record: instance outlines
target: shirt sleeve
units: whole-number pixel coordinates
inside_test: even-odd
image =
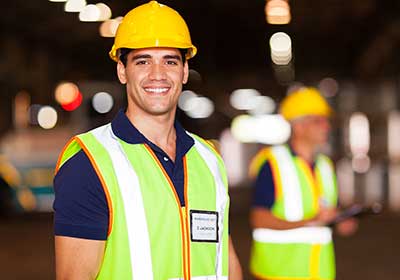
[[[269,162],[267,161],[262,167],[256,179],[254,187],[253,200],[253,207],[263,207],[269,209],[271,209],[275,201],[275,188],[273,178],[272,170]]]
[[[109,221],[109,211],[105,194],[99,179],[84,151],[80,151],[67,161],[59,170],[54,179],[55,200],[53,205],[54,211],[54,229],[55,235],[81,238],[97,240],[106,240],[108,231]]]

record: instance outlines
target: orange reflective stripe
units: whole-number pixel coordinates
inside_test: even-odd
[[[111,234],[113,222],[113,210],[111,198],[106,184],[104,179],[93,157],[86,146],[85,145],[78,137],[75,137],[75,139],[79,144],[81,146],[85,153],[88,157],[100,181],[102,186],[105,193],[106,198],[109,211],[109,224],[108,231],[107,235],[109,236]]]
[[[187,244],[188,260],[187,272],[189,277],[191,276],[191,270],[190,263],[191,265],[190,256],[190,244],[189,221],[188,223],[189,217],[188,199],[187,194],[188,196],[188,182],[187,163],[187,159],[185,155],[183,159],[184,177],[184,195],[186,214],[186,225],[187,233],[186,240]]]
[[[310,186],[310,190],[312,194],[313,198],[313,207],[317,213],[318,210],[319,212],[319,206],[320,190],[318,186],[316,181],[317,181],[309,164],[305,162],[302,158],[298,157],[296,159],[298,164],[303,172],[307,181],[307,185]]]
[[[56,175],[60,167],[62,158],[65,152],[68,147],[76,138],[77,137],[72,137],[74,138],[71,138],[63,148],[62,151],[59,156],[56,164],[54,175]]]
[[[255,179],[259,172],[262,166],[270,157],[271,152],[270,154],[269,148],[264,148],[254,156],[255,157],[251,160],[249,170],[249,174],[248,174],[251,179]]]
[[[271,169],[273,176],[274,185],[275,191],[275,200],[279,199],[281,198],[283,194],[283,190],[281,176],[276,158],[275,157],[271,155],[270,158],[270,163]]]
[[[187,267],[190,265],[187,262],[188,257],[187,255],[186,240],[185,233],[186,235],[185,224],[185,219],[183,218],[183,214],[180,205],[180,201],[175,189],[175,188],[169,176],[153,151],[147,144],[144,144],[144,146],[149,153],[152,157],[159,167],[170,186],[176,200],[181,223],[182,236],[182,240],[183,246],[182,245],[183,257],[183,266],[184,278],[185,280],[189,280],[190,279],[190,275],[188,275]]]

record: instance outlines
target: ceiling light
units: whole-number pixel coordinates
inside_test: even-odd
[[[266,19],[269,24],[287,24],[290,22],[291,18],[290,11],[290,7],[288,3],[286,1],[282,0],[271,0],[266,3],[265,9]]]
[[[114,103],[113,98],[109,93],[105,92],[99,92],[95,94],[92,99],[92,105],[96,112],[103,114],[110,112],[112,108]]]
[[[118,18],[106,20],[102,23],[99,28],[99,32],[102,37],[115,37],[115,35],[119,25],[121,22],[123,18],[124,17],[116,17]]]
[[[79,20],[83,22],[94,22],[99,21],[101,13],[100,9],[96,6],[96,5],[90,4],[86,6],[85,6],[83,10],[79,13]]]
[[[38,118],[38,123],[42,128],[46,129],[50,129],[54,127],[56,125],[57,121],[57,113],[55,109],[50,106],[44,106],[39,110],[37,120]]]
[[[66,11],[64,12],[80,12],[85,8],[86,4],[86,0],[68,0],[65,4],[64,10]]]
[[[97,8],[98,8],[100,12],[99,21],[104,21],[110,19],[112,15],[111,9],[105,4],[103,3],[99,3],[95,4]]]

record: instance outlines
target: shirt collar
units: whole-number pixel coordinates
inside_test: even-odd
[[[293,147],[290,143],[287,143],[287,147],[288,147],[293,157],[299,157],[301,158],[296,152]],[[314,169],[316,163],[315,158],[313,162],[311,162],[311,163],[303,159],[307,164],[311,166],[312,169]]]
[[[146,138],[130,121],[123,110],[121,108],[111,123],[112,129],[115,135],[122,140],[127,143],[132,144],[148,144],[153,150],[158,151],[162,151],[159,147]],[[175,119],[174,125],[176,132],[176,158],[180,158],[184,156],[190,149],[194,145],[194,141],[192,137],[188,135],[184,129],[179,122]]]

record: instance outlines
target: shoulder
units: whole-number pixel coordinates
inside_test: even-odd
[[[215,140],[208,140],[201,137],[197,135],[192,133],[189,133],[187,134],[193,138],[195,147],[201,147],[212,153],[218,157],[220,159],[222,159],[220,154],[218,142]]]
[[[97,175],[93,168],[89,159],[82,149],[65,162],[58,171],[54,179],[54,184],[55,198],[53,206],[54,210],[54,220],[55,234],[58,235],[99,240],[106,240],[108,230],[109,212],[105,194]]]
[[[66,161],[58,170],[55,176],[55,186],[57,186],[60,179],[67,181],[73,181],[78,179],[81,183],[85,178],[89,178],[94,171],[94,170],[88,157],[83,150],[79,150],[73,155],[69,158]]]
[[[111,127],[110,123],[105,125],[101,126],[81,134],[76,135],[71,138],[66,144],[60,154],[57,162],[55,172],[57,173],[61,167],[70,159],[76,154],[82,150],[87,154],[89,153],[88,146],[92,146],[97,144],[99,139],[103,137],[111,136]]]
[[[251,179],[255,179],[261,170],[265,165],[269,166],[269,162],[272,156],[272,151],[273,147],[265,147],[258,151],[255,156],[251,159],[249,169],[249,176]]]
[[[330,157],[326,155],[321,153],[321,154],[318,155],[317,159],[317,163],[322,164],[327,164],[332,168],[334,168],[334,163],[332,159]]]

